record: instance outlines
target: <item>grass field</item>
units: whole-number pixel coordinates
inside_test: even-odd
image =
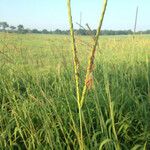
[[[79,149],[80,145],[80,133],[78,109],[76,97],[74,73],[70,36],[22,34],[13,34],[1,33],[0,36],[0,124],[0,149],[10,149],[14,150],[19,149],[39,150],[60,149]],[[146,150],[150,149],[150,63],[150,36],[138,35],[134,38],[131,36],[102,36],[99,41],[99,45],[96,54],[93,76],[94,80],[93,86],[88,90],[82,110],[83,124],[83,144],[85,149],[95,150],[100,149],[113,150],[118,143],[121,149],[126,150]],[[76,36],[78,54],[80,61],[80,85],[83,89],[85,75],[87,64],[87,59],[93,43],[91,37]]]

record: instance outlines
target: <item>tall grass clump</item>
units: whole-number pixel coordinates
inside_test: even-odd
[[[96,49],[98,42],[99,37],[102,25],[105,13],[107,4],[107,0],[104,0],[104,4],[100,20],[96,35],[95,40],[95,44],[94,42],[93,48],[91,52],[91,54],[89,58],[89,61],[86,74],[85,80],[85,84],[83,88],[83,91],[80,99],[79,82],[79,74],[80,76],[79,69],[79,61],[78,59],[76,46],[74,34],[73,27],[72,16],[71,11],[71,7],[70,0],[68,0],[68,12],[70,27],[70,32],[72,41],[72,45],[74,60],[75,77],[76,83],[76,88],[77,98],[79,114],[80,126],[80,148],[81,150],[84,149],[83,135],[82,126],[82,121],[83,123],[82,116],[82,108],[85,98],[85,94],[88,87],[89,89],[92,83],[88,83],[91,82],[93,82],[92,75],[93,68],[94,62],[94,60]]]

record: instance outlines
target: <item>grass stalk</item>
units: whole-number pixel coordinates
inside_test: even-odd
[[[74,68],[75,74],[76,86],[76,90],[77,100],[79,104],[80,99],[79,84],[79,61],[78,59],[76,46],[74,33],[73,26],[72,17],[71,10],[71,6],[70,1],[72,0],[67,0],[68,12],[69,22],[70,26],[70,30],[72,45],[73,55],[74,59],[73,57],[74,61]]]
[[[114,137],[115,143],[114,141],[115,145],[115,149],[117,150],[120,150],[120,146],[116,130],[115,126],[114,113],[114,102],[112,100],[110,90],[110,86],[108,76],[106,72],[104,76],[105,84],[105,88],[108,100],[109,108],[109,113],[111,121],[112,129],[112,130]]]
[[[70,31],[72,43],[72,47],[74,59],[75,78],[76,82],[76,90],[78,105],[79,113],[80,129],[80,143],[79,141],[80,148],[81,150],[84,149],[82,127],[82,108],[85,97],[86,89],[87,91],[87,86],[86,82],[85,83],[82,94],[81,100],[80,100],[79,83],[79,63],[77,55],[76,45],[75,40],[73,26],[71,10],[71,6],[70,1],[72,0],[68,0],[67,3],[68,8],[68,12],[70,27]],[[107,1],[109,0],[104,0],[104,2],[101,16],[95,39],[95,42],[92,49],[88,64],[86,75],[86,80],[84,81],[87,81],[89,80],[89,77],[93,70],[94,59],[97,45],[103,21],[107,5]]]
[[[68,12],[69,21],[70,27],[70,32],[71,36],[72,46],[74,61],[75,78],[76,82],[76,92],[78,105],[79,113],[79,119],[80,129],[80,133],[79,144],[80,150],[83,150],[84,149],[83,138],[82,123],[82,111],[80,107],[80,98],[79,83],[79,61],[78,59],[76,46],[74,33],[73,24],[71,10],[71,5],[70,1],[72,0],[67,0]]]
[[[94,62],[95,55],[96,49],[98,43],[99,37],[100,34],[103,21],[106,10],[108,0],[104,0],[104,2],[101,17],[100,15],[100,19],[97,31],[95,39],[95,44],[94,42],[93,48],[92,50],[89,58],[87,70],[85,80],[85,85],[84,85],[82,94],[80,103],[80,107],[82,107],[84,102],[85,96],[87,90],[87,86],[86,82],[90,81],[89,80],[90,75],[92,74]]]

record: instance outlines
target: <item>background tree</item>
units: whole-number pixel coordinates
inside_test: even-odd
[[[35,33],[41,33],[39,30],[35,29],[34,29],[30,32]]]
[[[23,25],[19,25],[17,26],[18,28],[18,33],[23,33],[24,27]]]
[[[17,28],[14,26],[10,26],[11,32],[15,32],[13,31]]]
[[[54,32],[54,34],[62,34],[62,31],[58,29],[57,28]]]
[[[0,27],[2,27],[3,31],[6,31],[6,28],[10,27],[9,26],[7,22],[0,22]]]
[[[48,34],[49,33],[48,30],[44,29],[45,30],[42,30],[43,35],[44,34]]]
[[[6,22],[0,22],[0,31],[3,32],[3,31],[6,32],[6,31],[12,33],[14,32],[23,34],[30,33],[47,34],[51,34],[66,35],[70,34],[70,31],[68,30],[62,30],[58,29],[49,31],[47,29],[41,30],[43,31],[36,29],[31,29],[27,28],[27,29],[22,25],[21,24],[16,27],[12,25],[10,27],[9,24]],[[129,35],[133,34],[133,31],[131,30],[102,30],[100,34],[103,35]],[[89,32],[90,31],[85,29],[79,28],[81,29],[76,29],[74,30],[75,34],[80,35],[96,35],[96,31],[98,31],[94,29]],[[138,31],[134,34],[150,34],[150,30],[146,30],[144,31]],[[8,28],[9,26],[9,30]]]

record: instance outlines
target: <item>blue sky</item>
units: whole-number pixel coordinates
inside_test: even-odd
[[[68,29],[69,27],[68,23],[67,8],[67,3],[66,5],[67,0],[0,0],[0,21],[6,21],[10,24],[13,25],[23,24],[27,28],[32,28],[43,29],[45,28],[49,30],[54,30],[58,28],[61,29]],[[135,14],[136,8],[138,4],[139,8],[139,14],[138,19],[137,30],[143,30],[150,29],[150,0],[108,0],[108,5],[106,14],[103,25],[103,29],[112,29],[116,30],[121,29],[133,29]],[[79,28],[75,23],[75,22],[79,22],[80,18],[80,12],[82,12],[82,25],[85,25],[87,22],[92,28],[96,28],[98,23],[101,10],[102,6],[102,0],[72,0],[72,10],[75,27],[75,28]]]

